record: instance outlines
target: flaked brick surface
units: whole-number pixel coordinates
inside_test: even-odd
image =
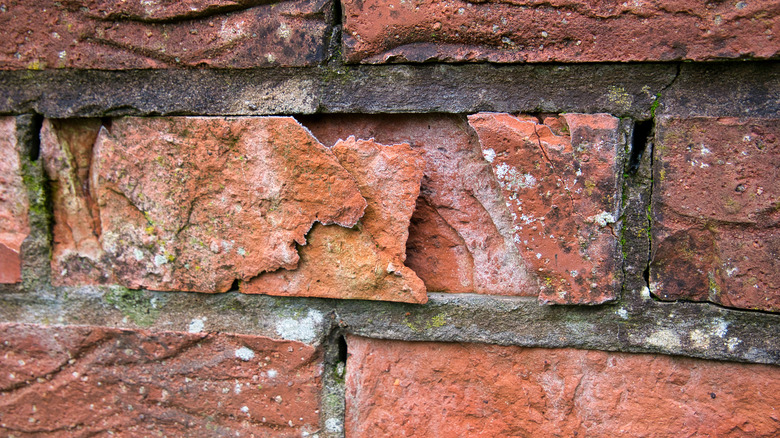
[[[19,146],[16,133],[16,122],[14,117],[1,117],[0,122],[0,184],[0,283],[15,283],[21,281],[21,245],[30,232],[28,219],[29,201],[23,180]]]
[[[0,325],[0,431],[3,436],[85,436],[112,434],[116,436],[297,436],[319,430],[319,402],[321,355],[314,347],[298,342],[276,340],[258,336],[222,334],[195,334],[125,330],[101,327],[57,327],[6,323]]]
[[[324,59],[326,38],[330,32],[329,18],[332,0],[260,1],[256,0],[112,1],[86,0],[55,1],[51,0],[6,2],[0,11],[0,24],[7,35],[0,43],[0,70],[73,68],[111,70],[190,67],[245,68],[268,66],[296,66],[313,65]]]
[[[371,140],[360,140],[351,137],[336,142],[332,150],[346,170],[355,177],[361,193],[367,201],[366,213],[354,229],[335,226],[315,226],[307,237],[307,245],[300,247],[301,261],[296,269],[267,273],[241,284],[241,292],[291,296],[308,296],[414,302],[419,303],[427,301],[426,287],[412,270],[404,265],[409,224],[420,190],[424,161],[420,150],[412,150],[408,144],[383,145]]]
[[[678,0],[662,2],[612,2],[600,0],[541,0],[447,1],[425,0],[412,2],[401,0],[345,0],[342,7],[344,12],[343,50],[347,61],[368,63],[441,61],[448,62],[480,61],[501,62],[572,62],[704,60],[747,58],[765,59],[777,56],[780,51],[780,4],[772,0],[713,2]]]
[[[733,437],[773,437],[780,434],[777,407],[780,403],[780,367],[719,362],[658,355],[615,353],[588,350],[527,348],[484,345],[378,340],[349,336],[348,341],[346,435],[351,437],[536,436],[570,437],[574,436],[655,437],[704,436]]]
[[[167,118],[120,118],[101,126],[96,121],[45,121],[42,133],[42,150],[49,178],[53,181],[55,205],[53,276],[56,284],[114,283],[133,288],[211,292],[227,291],[236,279],[246,280],[266,271],[297,268],[299,258],[296,246],[306,244],[306,235],[315,222],[353,227],[363,214],[366,204],[353,177],[340,165],[336,157],[291,117],[234,118],[171,117]]]
[[[780,120],[751,118],[666,118],[659,121],[655,160],[653,199],[652,262],[650,268],[651,291],[662,300],[681,299],[712,302],[731,307],[776,311],[780,309],[780,176]]]
[[[619,144],[618,119],[608,114],[548,116],[543,120],[530,116],[515,116],[503,113],[482,113],[469,116],[469,121],[478,134],[484,158],[492,167],[501,187],[513,220],[513,239],[534,272],[539,276],[540,300],[546,303],[571,304],[599,304],[616,298],[619,287],[620,256],[617,245],[616,219],[619,215],[621,162],[618,158]]]
[[[536,296],[536,276],[526,268],[526,263],[512,241],[512,221],[509,210],[503,200],[501,189],[488,164],[482,156],[477,135],[463,117],[444,115],[339,115],[304,118],[304,123],[320,141],[327,145],[333,145],[339,140],[354,136],[359,139],[373,138],[383,144],[409,143],[413,149],[423,151],[425,160],[421,192],[416,209],[411,221],[406,263],[424,282],[429,291],[470,292],[485,294]]]

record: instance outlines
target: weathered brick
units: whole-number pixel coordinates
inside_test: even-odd
[[[59,284],[116,283],[133,288],[211,292],[227,291],[236,279],[247,280],[265,271],[297,268],[299,257],[295,245],[305,245],[307,233],[315,222],[352,227],[363,214],[366,204],[353,177],[338,162],[334,154],[318,142],[291,117],[229,118],[174,117],[170,118],[120,118],[101,128],[96,121],[43,122],[42,149],[49,177],[54,181],[55,202],[54,281]]]
[[[419,303],[427,301],[425,285],[412,270],[404,265],[409,224],[420,190],[424,162],[421,151],[411,149],[408,144],[382,145],[370,140],[359,140],[351,137],[346,140],[340,140],[331,149],[342,164],[356,179],[361,193],[367,201],[365,215],[354,229],[332,226],[315,226],[307,237],[307,245],[300,248],[301,260],[296,270],[283,270],[263,274],[241,285],[241,292],[271,294],[415,302]]]
[[[29,202],[23,181],[19,146],[16,133],[16,120],[12,117],[1,117],[0,122],[0,184],[0,283],[15,283],[21,281],[21,245],[30,232],[28,218]]]
[[[780,5],[774,0],[727,2],[710,2],[683,0],[657,2],[612,2],[600,0],[548,1],[538,0],[456,1],[344,0],[343,7],[345,20],[343,46],[348,61],[373,63],[440,61],[451,62],[474,61],[509,62],[554,62],[707,60],[729,58],[771,58],[780,53],[780,19]]]
[[[727,363],[648,354],[611,353],[599,351],[510,347],[475,344],[458,344],[378,340],[349,336],[348,341],[346,435],[355,437],[402,436],[472,436],[481,437],[510,436],[659,436],[775,437],[780,433],[776,410],[780,402],[780,367]]]
[[[513,238],[527,262],[540,277],[540,301],[547,303],[574,304],[596,304],[615,299],[618,293],[620,260],[614,223],[619,215],[621,162],[618,158],[619,144],[618,121],[615,117],[604,114],[587,115],[573,114],[546,117],[543,122],[535,117],[493,113],[480,113],[469,117],[469,121],[478,133],[484,157],[490,163],[501,186],[514,223]]]
[[[425,165],[420,198],[411,222],[406,264],[423,280],[429,291],[460,292],[472,292],[484,294],[535,296],[538,292],[535,275],[528,271],[525,262],[512,241],[512,219],[503,199],[500,188],[487,162],[482,158],[476,134],[463,117],[442,115],[361,115],[333,116],[305,119],[304,122],[319,139],[329,146],[352,135],[365,139],[372,138],[384,144],[407,143],[414,149],[424,151]]]
[[[299,342],[275,340],[258,336],[222,334],[194,334],[124,330],[100,327],[53,327],[17,324],[0,324],[0,434],[7,436],[53,435],[62,436],[86,436],[112,433],[121,436],[294,436],[318,430],[321,354],[313,347]]]
[[[5,29],[6,37],[0,43],[0,70],[68,68],[117,70],[131,69],[191,67],[246,68],[262,66],[294,66],[313,65],[324,59],[326,38],[330,32],[329,18],[333,0],[304,0],[260,2],[253,0],[190,0],[174,2],[157,0],[138,2],[83,0],[65,1],[42,0],[34,2],[22,1],[6,2],[0,12],[0,25]]]
[[[650,270],[651,290],[657,297],[666,300],[682,299],[713,302],[727,306],[775,311],[780,310],[780,167],[780,120],[749,118],[676,118],[666,117],[659,120],[655,163],[653,198],[652,261]]]

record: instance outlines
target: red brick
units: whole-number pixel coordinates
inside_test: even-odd
[[[296,270],[265,273],[241,285],[241,291],[247,293],[264,293],[272,295],[284,295],[400,301],[422,303],[428,301],[425,286],[412,270],[404,265],[409,224],[419,194],[424,162],[420,151],[412,150],[408,144],[382,145],[370,140],[350,139],[338,141],[332,149],[342,165],[355,177],[361,192],[368,204],[364,216],[355,229],[332,226],[315,226],[307,237],[307,245],[300,248],[301,260]]]
[[[508,436],[658,436],[774,437],[780,434],[777,407],[780,403],[780,367],[717,362],[659,355],[615,353],[582,350],[509,347],[475,344],[417,343],[348,337],[346,435],[353,437],[415,436],[419,437],[462,436],[485,437]]]
[[[334,115],[309,120],[304,122],[320,140],[329,146],[352,135],[364,139],[372,138],[383,144],[409,143],[413,149],[424,151],[425,167],[418,207],[413,216],[407,248],[407,264],[424,282],[429,291],[458,292],[471,292],[485,294],[537,296],[536,277],[530,273],[512,241],[512,225],[509,211],[503,200],[500,188],[487,162],[482,158],[476,134],[463,117],[442,115],[424,115],[338,116]]]
[[[352,227],[363,214],[366,204],[353,177],[338,162],[336,157],[292,118],[279,117],[226,119],[222,118],[176,117],[168,118],[125,118],[112,121],[108,127],[101,127],[93,149],[92,143],[98,122],[44,122],[42,148],[48,175],[55,183],[54,281],[58,284],[117,283],[133,288],[212,292],[227,291],[236,279],[247,280],[265,271],[297,268],[299,257],[295,245],[305,245],[307,233],[315,222]]]
[[[620,263],[616,234],[613,225],[619,215],[620,165],[617,155],[619,148],[618,119],[606,114],[585,115],[577,114],[546,117],[543,122],[531,116],[516,117],[508,114],[480,113],[469,117],[469,121],[478,133],[484,157],[492,166],[511,211],[514,224],[514,241],[540,280],[540,301],[547,303],[572,304],[599,304],[616,298],[619,286],[618,274]]]
[[[658,297],[665,300],[681,299],[713,302],[727,306],[775,311],[780,310],[780,160],[780,120],[748,118],[662,118],[658,126],[653,197],[653,258],[650,271],[651,291]]]
[[[400,0],[344,0],[343,5],[345,21],[343,47],[348,61],[374,63],[412,61],[569,62],[703,60],[750,57],[771,58],[780,53],[780,21],[776,18],[780,10],[780,5],[774,0],[727,2],[710,2],[675,0],[663,2],[614,2],[599,0],[519,1],[515,0],[477,1],[458,0],[443,2],[428,0],[411,2]]]
[[[30,232],[28,217],[29,203],[26,190],[23,182],[19,146],[16,135],[16,123],[14,117],[1,117],[0,122],[0,156],[4,158],[0,162],[0,283],[15,283],[21,281],[21,245]]]
[[[100,327],[53,327],[0,323],[0,434],[23,436],[33,435],[82,436],[113,433],[122,436],[297,436],[319,429],[319,403],[321,355],[314,347],[299,342],[275,340],[258,336],[222,334],[194,334],[124,330]]]
[[[68,1],[39,0],[6,2],[0,14],[0,24],[7,34],[0,44],[0,70],[65,68],[96,69],[136,69],[189,67],[248,68],[262,66],[296,66],[313,65],[324,59],[324,45],[331,28],[326,18],[330,15],[331,0],[304,0],[265,2],[250,1],[206,0],[124,2],[116,1],[78,0]]]

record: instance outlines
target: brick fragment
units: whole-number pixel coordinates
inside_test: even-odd
[[[478,61],[505,62],[572,62],[706,60],[749,57],[763,59],[774,57],[780,52],[780,41],[776,36],[780,31],[780,5],[772,0],[709,3],[678,0],[660,3],[648,2],[612,2],[599,0],[547,1],[538,0],[450,1],[423,0],[414,2],[399,0],[347,0],[343,2],[344,17],[343,48],[348,61],[366,63],[443,61],[448,62]]]
[[[659,355],[615,353],[589,350],[528,348],[486,345],[376,340],[351,336],[347,338],[349,355],[346,378],[346,435],[356,437],[414,436],[419,437],[456,436],[492,437],[501,436],[644,436],[665,436],[774,437],[780,433],[775,411],[780,401],[780,368],[772,366],[717,362]]]
[[[0,177],[0,283],[16,283],[21,281],[21,245],[30,232],[28,217],[29,202],[22,176],[22,169],[20,157],[20,150],[16,134],[16,122],[14,117],[0,117],[0,124]]]
[[[253,1],[203,0],[130,2],[87,0],[62,1],[40,0],[35,2],[19,1],[7,2],[0,13],[0,23],[7,35],[0,43],[0,70],[71,68],[112,70],[189,67],[244,68],[267,66],[298,66],[313,65],[324,59],[326,37],[330,32],[329,18],[333,0]]]
[[[370,140],[360,140],[350,137],[337,143],[331,148],[342,164],[356,179],[360,190],[368,204],[364,216],[354,229],[332,226],[315,226],[307,237],[307,245],[300,248],[301,260],[297,269],[267,273],[241,284],[241,291],[247,293],[263,293],[272,295],[303,296],[400,301],[422,303],[427,301],[425,285],[412,270],[404,265],[409,224],[419,194],[424,162],[420,151],[411,149],[409,144],[382,145]]]
[[[664,117],[659,121],[655,159],[653,201],[653,245],[650,271],[651,291],[660,299],[706,301],[732,307],[774,311],[780,311],[780,157],[780,120],[755,118],[718,118],[712,117],[682,118]]]
[[[259,336],[223,334],[194,334],[117,329],[101,327],[54,327],[20,324],[0,324],[0,434],[22,436],[46,434],[77,436],[112,434],[123,436],[163,435],[176,436],[245,436],[251,435],[296,437],[319,430],[319,405],[321,354],[313,347],[299,342],[276,340]]]
[[[133,288],[211,292],[227,291],[236,279],[248,280],[262,272],[296,268],[299,258],[295,245],[305,245],[307,233],[315,222],[352,227],[363,214],[366,204],[353,177],[338,162],[335,156],[293,119],[285,117],[239,118],[172,117],[168,118],[122,118],[100,128],[94,140],[97,122],[43,122],[42,147],[48,175],[54,182],[55,195],[54,282],[59,284],[116,283]]]
[[[514,223],[513,238],[529,264],[539,277],[541,301],[545,303],[572,304],[596,304],[615,299],[618,293],[620,260],[614,223],[619,215],[620,172],[618,122],[615,117],[604,114],[587,115],[573,114],[546,117],[543,122],[533,117],[494,113],[480,113],[469,117],[469,121],[478,133],[485,160],[490,163],[501,186]]]
[[[411,220],[410,235],[407,244],[407,265],[424,281],[428,291],[459,292],[471,292],[483,294],[536,296],[536,277],[526,269],[526,264],[512,241],[512,226],[510,214],[503,200],[500,188],[488,165],[481,156],[478,139],[464,117],[442,115],[421,115],[343,116],[333,115],[324,117],[303,119],[306,125],[319,139],[329,146],[352,135],[364,139],[372,138],[383,144],[408,143],[414,149],[424,151],[425,162],[421,193],[417,208]]]

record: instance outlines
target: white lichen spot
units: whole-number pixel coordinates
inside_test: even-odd
[[[234,390],[233,391],[236,395],[240,394],[242,389],[242,385],[240,383],[236,383],[234,386]]]
[[[243,247],[239,247],[237,250],[238,255],[243,256],[245,256],[246,252],[246,251]]]
[[[196,318],[191,321],[188,328],[188,332],[191,333],[199,333],[203,331],[204,331],[205,325],[203,320],[201,319]]]
[[[668,349],[678,349],[681,344],[679,337],[675,332],[669,329],[663,329],[655,332],[646,338],[646,342],[650,345],[661,348]]]
[[[722,319],[719,318],[712,322],[712,330],[715,335],[723,339],[727,334],[730,323]]]
[[[489,149],[483,149],[482,152],[484,157],[489,163],[493,162],[496,156],[496,155],[495,151],[491,148],[487,148]]]
[[[269,53],[268,52],[265,56],[266,60],[270,63],[274,63],[276,59],[274,55],[275,54]]]
[[[242,413],[248,414],[249,410],[248,406],[242,406],[240,409]]]
[[[628,313],[626,309],[625,308],[621,308],[617,310],[616,313],[619,317],[625,320],[628,319]]]
[[[144,254],[141,250],[137,248],[133,248],[133,254],[134,258],[138,261],[140,261],[144,258]]]
[[[736,267],[732,267],[730,268],[726,268],[725,271],[728,277],[732,277],[737,271],[738,273],[738,268]]]
[[[276,333],[284,339],[300,341],[306,343],[313,343],[317,338],[317,330],[323,319],[323,314],[316,310],[310,309],[306,317],[300,319],[286,318],[276,323]]]
[[[536,256],[537,259],[541,259],[542,255],[541,253],[537,253]]]
[[[267,374],[268,378],[273,379],[277,377],[278,375],[278,371],[273,369],[269,369],[267,372]]]
[[[255,355],[254,351],[244,346],[240,348],[235,351],[235,356],[243,361],[248,361],[254,358],[256,356]]]
[[[576,270],[572,270],[571,272],[570,270],[570,274],[572,278],[576,278],[579,274],[580,273]]]
[[[701,155],[706,155],[711,154],[711,152],[704,144],[700,145],[701,149]]]
[[[154,265],[158,267],[167,263],[168,261],[167,257],[164,256],[164,255],[158,254],[154,256]]]
[[[288,39],[291,37],[292,31],[286,23],[281,23],[278,29],[277,30],[277,34],[280,38],[284,39]]]
[[[605,212],[601,212],[600,214],[587,218],[588,222],[595,223],[600,227],[604,227],[610,224],[615,223],[616,219],[611,213]]]
[[[694,347],[698,349],[703,350],[709,348],[710,344],[710,340],[707,334],[700,330],[695,330],[690,333],[689,337]]]
[[[333,433],[342,433],[343,429],[342,421],[337,418],[328,418],[325,422],[325,427],[326,431]]]
[[[733,337],[728,339],[726,345],[729,351],[729,352],[733,352],[738,346],[742,341],[735,337]]]

